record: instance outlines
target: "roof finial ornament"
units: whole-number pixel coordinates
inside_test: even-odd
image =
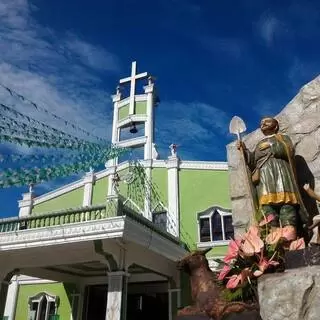
[[[33,193],[34,189],[33,188],[34,184],[32,183],[30,183],[29,186],[29,193]]]
[[[150,85],[154,83],[154,77],[152,77],[151,74],[148,78],[148,85]]]
[[[178,145],[173,143],[169,146],[171,153],[171,157],[172,157],[176,158],[177,156],[177,149]]]

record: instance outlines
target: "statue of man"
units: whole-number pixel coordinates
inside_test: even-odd
[[[252,181],[255,186],[259,208],[262,214],[266,217],[273,214],[273,221],[271,221],[271,226],[278,231],[281,226],[282,237],[289,241],[295,240],[297,236],[297,232],[298,214],[301,203],[301,199],[295,176],[294,159],[294,148],[290,138],[286,135],[279,133],[279,124],[277,120],[270,117],[261,119],[260,128],[265,137],[257,143],[254,151],[250,152],[246,147],[244,143],[240,141],[238,143],[238,149],[243,148],[246,161],[252,173]],[[303,223],[307,222],[303,215]]]

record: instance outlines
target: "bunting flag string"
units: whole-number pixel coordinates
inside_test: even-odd
[[[59,131],[53,132],[50,133],[50,127],[43,124],[44,128],[49,128],[48,132],[44,130],[30,126],[23,122],[14,119],[14,118],[2,115],[0,118],[0,140],[15,143],[22,145],[24,144],[30,147],[32,146],[45,147],[51,147],[64,148],[78,150],[86,150],[91,151],[100,149],[102,145],[77,138]],[[22,135],[25,138],[21,138]]]
[[[90,154],[89,153],[77,154],[79,153],[73,154],[34,154],[30,155],[14,154],[0,155],[0,163],[4,164],[9,163],[16,163],[23,162],[24,164],[28,164],[32,165],[35,163],[50,163],[57,162],[55,163],[64,162],[80,162],[86,159],[90,159],[96,157],[97,153],[95,152]],[[124,148],[114,147],[105,148],[100,150],[99,152],[104,152],[105,156],[106,156],[106,160],[113,158],[128,151]]]
[[[0,142],[7,142],[21,145],[21,146],[25,145],[29,147],[51,148],[60,149],[67,149],[92,152],[92,151],[99,150],[99,148],[98,147],[89,145],[76,145],[78,146],[72,145],[71,141],[66,141],[62,140],[54,142],[55,141],[46,140],[45,137],[40,141],[31,139],[27,139],[16,136],[12,136],[11,134],[0,134]]]
[[[65,125],[70,127],[75,130],[79,131],[85,134],[86,136],[91,137],[103,143],[107,143],[107,141],[106,140],[102,138],[92,134],[87,131],[64,119],[56,115],[45,108],[30,100],[24,96],[18,93],[14,90],[0,83],[0,87],[4,88],[10,95],[19,98],[21,101],[26,102],[32,106],[34,108],[39,111],[41,111],[48,115],[49,115],[65,124]]]
[[[60,177],[64,177],[81,172],[86,171],[93,167],[97,167],[105,163],[109,159],[114,158],[114,150],[107,149],[95,154],[91,155],[84,155],[83,158],[77,159],[80,161],[70,164],[65,164],[50,166],[43,167],[25,168],[20,168],[14,169],[10,168],[3,170],[0,174],[0,188],[4,188],[14,186],[21,186],[30,184],[34,184],[46,181]],[[123,148],[116,151],[119,152],[127,152]]]
[[[47,153],[39,154],[40,149],[35,153],[27,155],[21,154],[0,154],[0,162],[2,169],[0,172],[0,187],[20,186],[37,183],[60,177],[65,177],[85,171],[95,167],[100,167],[105,164],[107,160],[118,157],[124,153],[128,152],[129,148],[121,148],[107,142],[107,140],[99,138],[89,134],[87,136],[98,138],[98,141],[92,141],[92,139],[80,138],[74,135],[55,128],[18,111],[4,103],[0,103],[0,142],[9,143],[31,147],[48,149]],[[33,105],[37,110],[41,109],[38,105],[29,100],[10,89],[0,84],[4,88],[12,95],[16,96],[23,101],[27,101]],[[63,123],[70,125],[77,130],[76,126],[54,115],[47,110],[43,109],[47,113],[53,116]],[[81,129],[82,133],[86,131]],[[5,152],[5,147],[2,152]]]
[[[26,145],[29,147],[39,147],[50,148],[67,149],[85,151],[92,151],[101,149],[103,147],[96,144],[83,142],[79,143],[76,141],[65,139],[60,138],[53,135],[49,135],[44,132],[41,135],[41,130],[35,129],[34,131],[39,134],[35,135],[31,134],[33,130],[25,130],[9,129],[5,127],[0,124],[0,131],[1,129],[0,137],[0,141],[2,141],[19,144],[20,145]]]
[[[25,130],[30,130],[34,134],[38,134],[42,135],[47,134],[48,131],[56,137],[58,136],[62,138],[76,141],[80,143],[92,144],[97,145],[97,143],[90,142],[71,135],[47,125],[41,122],[23,114],[6,105],[0,103],[0,109],[12,114],[14,118],[10,116],[6,115],[0,115],[0,121],[8,128],[16,127]],[[27,122],[20,121],[22,120]],[[37,128],[33,126],[37,126]]]

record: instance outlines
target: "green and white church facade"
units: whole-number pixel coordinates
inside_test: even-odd
[[[168,146],[168,157],[160,160],[154,141],[154,109],[160,108],[154,82],[148,73],[136,74],[136,62],[132,62],[132,76],[120,80],[120,86],[130,85],[130,95],[124,98],[119,87],[112,98],[114,107],[112,133],[112,143],[116,146],[143,150],[143,158],[135,161],[122,161],[117,158],[107,161],[105,170],[98,172],[91,170],[81,179],[46,194],[35,196],[31,188],[19,203],[19,217],[0,220],[0,319],[13,320],[115,320],[148,318],[166,320],[171,320],[179,307],[188,303],[190,295],[188,283],[176,268],[176,261],[192,249],[213,247],[209,255],[211,266],[215,268],[214,259],[224,255],[229,238],[233,236],[232,217],[227,164],[223,162],[191,161],[180,159],[175,145]],[[136,126],[142,134],[128,138],[123,132],[136,132]],[[138,85],[144,81],[143,94],[136,94]]]

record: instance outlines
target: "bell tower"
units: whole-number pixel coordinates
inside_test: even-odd
[[[121,79],[117,88],[116,94],[112,96],[113,105],[114,105],[113,115],[112,138],[112,142],[115,146],[131,148],[143,148],[144,152],[143,160],[150,160],[153,158],[154,134],[154,108],[157,104],[158,100],[153,79],[147,72],[137,73],[137,64],[134,60],[131,67],[131,76]],[[144,134],[137,137],[127,138],[122,139],[121,136],[124,130],[129,130],[131,134],[136,134],[138,124],[144,133]],[[139,80],[145,80],[146,84],[143,88],[143,94],[137,94],[137,85]],[[110,174],[109,179],[108,196],[113,195],[114,191],[112,187],[112,180],[115,176]],[[114,173],[115,175],[118,158],[109,160],[108,167],[114,169]],[[129,96],[125,97],[122,92],[123,92],[124,86],[129,86]],[[146,168],[146,174],[149,175],[147,171],[151,171],[151,160],[150,162],[150,168]]]

